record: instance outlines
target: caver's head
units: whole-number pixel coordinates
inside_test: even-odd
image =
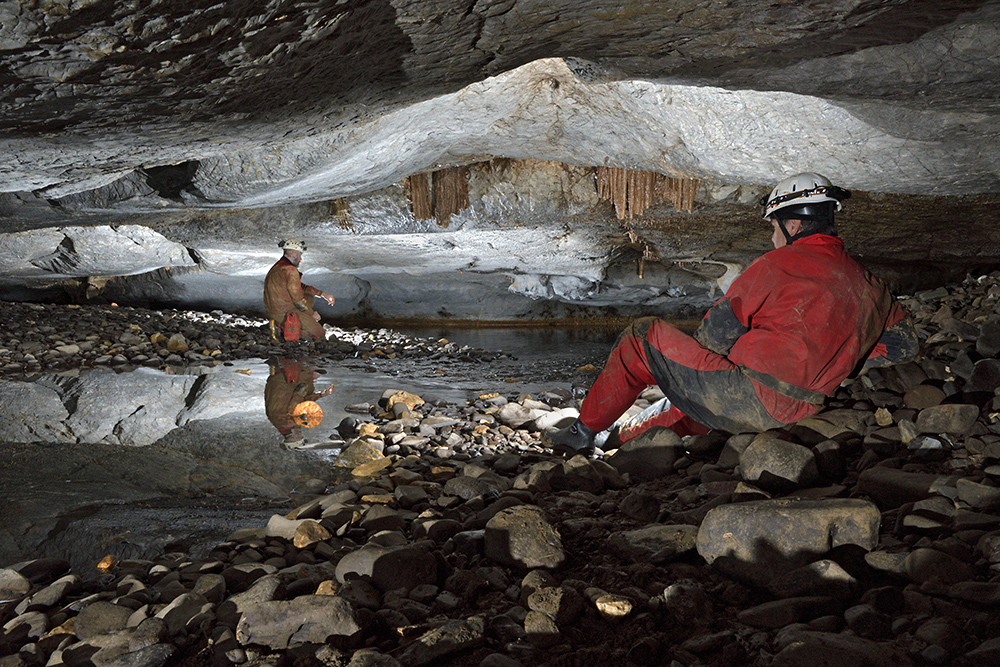
[[[302,254],[306,249],[306,245],[302,240],[293,238],[281,241],[278,246],[283,249],[285,257],[293,264],[297,266],[301,259]]]
[[[804,172],[787,178],[779,182],[768,196],[762,198],[759,203],[763,208],[762,217],[772,222],[774,229],[773,240],[775,247],[780,247],[800,238],[818,233],[836,235],[834,212],[841,210],[841,201],[850,197],[850,192],[834,185],[825,177],[816,173]]]

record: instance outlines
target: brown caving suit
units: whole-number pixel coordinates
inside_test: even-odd
[[[294,407],[304,401],[315,400],[323,395],[314,390],[314,372],[312,368],[292,359],[280,358],[276,364],[271,364],[271,374],[266,381],[264,396],[266,416],[282,436],[289,436],[299,424],[290,414]]]
[[[284,335],[285,318],[289,312],[297,315],[301,324],[301,336],[325,341],[325,329],[314,317],[313,300],[322,291],[301,282],[301,274],[296,266],[283,256],[271,268],[266,275],[264,285],[264,304],[268,318],[274,323],[275,329]],[[295,304],[304,305],[305,310],[300,310]]]

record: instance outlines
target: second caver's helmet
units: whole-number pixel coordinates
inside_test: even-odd
[[[306,251],[306,245],[301,239],[287,239],[279,242],[278,247],[284,250],[292,250],[302,252]]]

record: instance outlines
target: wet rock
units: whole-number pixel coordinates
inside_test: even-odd
[[[3,625],[3,633],[0,637],[6,643],[23,642],[27,640],[38,640],[49,628],[49,622],[47,616],[39,611],[28,611],[18,615]]]
[[[983,642],[978,646],[965,654],[965,658],[973,665],[984,667],[995,665],[1000,658],[1000,637],[989,639]]]
[[[616,621],[624,619],[631,614],[635,606],[634,601],[625,596],[612,594],[606,594],[598,596],[594,601],[594,604],[601,616],[606,619]]]
[[[528,408],[518,403],[511,402],[504,405],[497,411],[496,416],[500,422],[512,428],[516,429],[544,414],[543,410]]]
[[[654,427],[622,445],[613,455],[608,458],[608,463],[623,475],[627,474],[633,483],[654,479],[672,473],[674,462],[683,455],[683,447],[679,436],[669,429]]]
[[[334,462],[334,466],[341,468],[354,469],[363,464],[373,461],[383,460],[385,458],[380,447],[374,444],[365,438],[358,438],[351,442],[346,449],[344,449]]]
[[[841,566],[833,560],[821,559],[804,566],[776,576],[767,585],[768,589],[777,596],[783,598],[825,596],[843,600],[851,598],[856,592],[858,585],[857,580]]]
[[[548,481],[551,488],[557,490],[577,490],[592,493],[600,493],[604,488],[604,477],[587,458],[581,455],[576,455],[557,468],[552,469],[548,477]]]
[[[877,545],[881,515],[875,505],[866,501],[850,499],[808,500],[779,499],[756,501],[718,507],[709,511],[700,527],[697,538],[697,551],[707,562],[751,583],[764,586],[777,574],[805,564],[826,554],[830,549],[844,545],[855,545],[869,551]]]
[[[21,598],[31,590],[31,582],[15,570],[5,568],[0,570],[0,602],[5,602]]]
[[[890,636],[891,626],[891,618],[887,615],[866,604],[852,606],[844,611],[844,618],[848,627],[859,636],[877,640],[886,639]]]
[[[1000,385],[1000,360],[991,358],[979,360],[975,363],[973,371],[966,385],[966,391],[971,392],[982,392],[993,393]]]
[[[455,655],[479,645],[484,640],[485,622],[483,616],[474,616],[464,620],[451,621],[420,636],[401,653],[399,659],[401,664],[419,666]]]
[[[177,648],[169,644],[156,644],[123,654],[110,660],[100,662],[102,667],[163,667],[177,652]]]
[[[739,613],[738,620],[742,623],[752,627],[766,629],[777,629],[796,623],[803,623],[824,616],[841,613],[842,607],[835,599],[827,597],[805,597],[783,599],[765,603],[745,610]]]
[[[863,667],[871,665],[895,665],[899,667],[911,667],[913,663],[909,656],[902,650],[891,645],[849,635],[793,629],[779,634],[776,640],[781,649],[774,657],[772,664],[776,667]]]
[[[302,596],[291,600],[264,602],[248,605],[244,610],[237,629],[237,638],[242,645],[259,645],[274,649],[284,649],[308,643],[320,644],[330,642],[340,645],[352,645],[362,637],[363,629],[359,617],[349,602],[336,596]]]
[[[19,613],[39,609],[44,609],[54,606],[67,595],[73,592],[80,584],[80,578],[74,574],[69,574],[57,580],[26,598],[14,607],[14,612]]]
[[[437,562],[432,553],[421,545],[405,545],[393,547],[366,546],[346,554],[338,563],[336,569],[336,577],[342,584],[354,576],[368,577],[380,590],[385,591],[401,587],[410,588],[423,584],[436,584],[438,579],[437,572]]]
[[[564,408],[540,414],[533,419],[534,425],[534,429],[541,431],[552,429],[559,429],[567,427],[573,423],[579,416],[579,411],[575,408]]]
[[[913,582],[920,583],[935,580],[945,583],[953,583],[967,579],[972,574],[969,566],[960,560],[946,553],[930,548],[919,548],[910,553],[906,558],[904,565],[906,574]]]
[[[913,636],[929,645],[936,645],[948,652],[954,654],[959,653],[966,643],[965,634],[961,628],[947,618],[931,618],[923,623],[913,632]]]
[[[757,437],[744,451],[740,457],[740,465],[744,480],[770,492],[786,492],[796,488],[815,484],[819,479],[819,472],[813,451],[798,444],[764,435]]]
[[[959,499],[973,509],[992,509],[1000,507],[1000,488],[995,486],[978,483],[967,479],[958,479],[956,485]]]
[[[924,433],[954,433],[963,434],[969,431],[979,415],[979,409],[976,405],[962,404],[944,404],[920,410],[916,422],[918,430]]]
[[[495,561],[508,566],[528,568],[555,568],[562,564],[566,557],[559,533],[548,521],[540,508],[532,505],[519,505],[499,512],[487,522],[485,530],[485,555]]]
[[[708,624],[712,618],[713,606],[702,585],[696,582],[675,583],[665,588],[662,594],[664,611],[672,621],[684,626],[695,626]]]
[[[81,609],[74,621],[74,631],[79,639],[86,640],[95,636],[125,629],[127,623],[134,610],[119,605],[104,601],[97,601]]]
[[[545,614],[537,611],[529,611],[525,617],[524,626],[527,640],[533,645],[542,648],[547,648],[553,646],[559,642],[562,637],[557,624],[552,618]]]
[[[948,591],[948,595],[954,598],[983,605],[991,608],[1000,607],[1000,582],[988,582],[962,581],[949,587]]]
[[[530,610],[542,613],[554,620],[557,625],[576,622],[585,607],[584,598],[575,590],[567,586],[558,587],[548,586],[539,588],[528,596],[527,604]]]
[[[1000,356],[1000,322],[994,320],[983,322],[980,326],[980,333],[976,341],[976,350],[981,356],[989,358]]]
[[[330,539],[333,535],[324,527],[315,521],[306,519],[295,529],[292,538],[292,543],[296,548],[303,549],[316,543]]]
[[[613,532],[608,539],[609,547],[623,559],[633,562],[665,563],[678,558],[695,549],[699,531],[698,526],[686,525],[668,525],[657,524],[630,531]]]
[[[884,467],[865,469],[859,476],[857,488],[860,494],[871,496],[880,507],[887,508],[897,507],[908,502],[913,502],[927,498],[948,482],[946,477],[939,475],[906,471]]]

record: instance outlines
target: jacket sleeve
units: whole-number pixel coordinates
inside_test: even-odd
[[[718,354],[727,355],[737,339],[750,329],[740,322],[733,310],[730,300],[727,296],[716,303],[707,313],[694,334],[694,338],[704,347]]]
[[[906,315],[886,328],[873,349],[864,363],[864,369],[881,367],[908,361],[916,357],[919,351],[919,342],[912,318]]]
[[[772,258],[765,254],[751,263],[744,272],[733,281],[726,293],[706,314],[694,336],[702,346],[718,354],[727,355],[737,340],[751,329],[753,316],[761,307],[771,290],[773,281],[771,267]]]

